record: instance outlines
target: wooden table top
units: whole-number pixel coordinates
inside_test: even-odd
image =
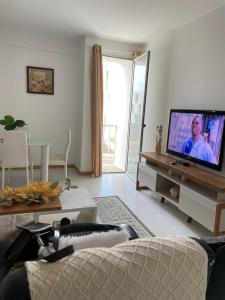
[[[37,212],[50,211],[61,210],[62,208],[59,198],[56,199],[46,204],[24,204],[26,203],[20,204],[16,204],[11,207],[8,208],[0,206],[0,215],[10,215],[26,213],[32,213]]]

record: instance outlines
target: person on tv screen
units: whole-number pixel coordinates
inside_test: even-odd
[[[191,128],[191,130],[192,136],[187,139],[184,143],[181,151],[182,153],[201,160],[216,164],[218,163],[208,142],[208,135],[207,138],[201,134],[202,130],[202,120],[200,116],[195,116],[192,121]]]

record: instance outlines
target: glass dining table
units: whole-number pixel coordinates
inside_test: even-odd
[[[41,180],[44,181],[48,181],[48,175],[49,157],[49,146],[51,146],[51,144],[48,140],[44,139],[37,139],[32,138],[28,139],[28,147],[32,148],[33,147],[41,147],[41,159],[40,163],[41,175]],[[0,139],[0,144],[1,144],[5,143],[3,139]]]

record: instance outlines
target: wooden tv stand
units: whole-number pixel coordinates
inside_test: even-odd
[[[161,202],[169,201],[188,216],[188,220],[189,222],[192,218],[214,233],[214,235],[225,234],[225,178],[221,176],[211,173],[191,165],[189,166],[185,166],[176,163],[176,160],[165,155],[149,152],[142,152],[139,156],[147,161],[143,163],[141,161],[138,165],[137,181],[136,186],[137,190],[146,187],[161,196]]]

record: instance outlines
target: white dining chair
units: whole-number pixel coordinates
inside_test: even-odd
[[[53,155],[53,159],[50,160],[49,165],[58,166],[64,166],[65,178],[65,180],[68,176],[67,168],[68,160],[68,156],[71,143],[71,131],[69,128],[67,131],[67,135],[66,140],[64,152],[63,154],[57,154],[57,153]]]
[[[0,165],[2,169],[2,189],[4,189],[5,183],[5,169],[9,169],[8,170],[10,176],[10,169],[12,168],[16,168],[25,167],[26,169],[26,180],[28,185],[29,183],[29,158],[28,154],[27,133],[24,131],[17,130],[14,130],[10,131],[5,131],[4,136],[3,151],[2,160],[0,163]],[[33,174],[32,170],[31,173]]]

